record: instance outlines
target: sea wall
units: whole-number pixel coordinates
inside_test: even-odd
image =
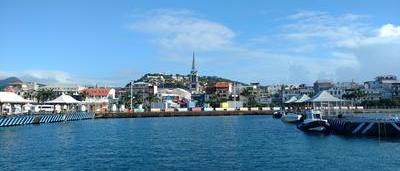
[[[58,122],[69,121],[80,120],[89,119],[93,119],[94,117],[94,113],[82,112],[70,112],[72,113],[60,114],[26,114],[18,115],[0,116],[0,127],[13,126],[21,125],[34,124],[40,124]]]
[[[111,113],[113,112],[107,113],[97,113],[95,114],[95,118],[127,118],[148,117],[170,117],[191,116],[222,116],[243,115],[272,115],[274,111],[196,111],[198,112],[192,111],[188,111],[184,112],[147,112],[129,113],[125,112],[125,113],[118,112],[120,113]]]

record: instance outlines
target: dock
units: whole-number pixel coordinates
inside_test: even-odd
[[[329,118],[328,121],[331,127],[331,129],[334,133],[346,135],[359,136],[382,137],[400,137],[400,119],[385,119],[381,118],[377,119],[372,118],[354,117],[349,118]]]
[[[86,112],[70,112],[72,113],[58,114],[25,114],[6,116],[0,116],[0,127],[5,127],[22,125],[37,124],[41,124],[59,122],[75,121],[78,120],[93,119],[94,117],[94,113]]]

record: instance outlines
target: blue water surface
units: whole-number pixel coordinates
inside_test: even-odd
[[[202,170],[206,171],[211,170],[400,170],[400,140],[392,139],[363,138],[347,137],[332,135],[306,134],[298,130],[295,125],[285,124],[268,116],[217,116],[215,117],[175,117],[153,118],[111,119],[100,119],[70,122],[0,128],[0,170]]]

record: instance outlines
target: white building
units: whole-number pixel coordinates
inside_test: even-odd
[[[41,90],[50,90],[54,91],[57,96],[59,96],[63,94],[75,95],[79,95],[80,92],[85,89],[85,87],[77,85],[78,84],[53,84],[51,85],[47,85],[40,88],[38,89]]]
[[[88,105],[90,111],[103,112],[109,111],[113,106],[113,104],[117,102],[118,99],[116,99],[115,94],[115,89],[109,88],[88,88],[81,91],[86,94],[86,97],[84,103]]]
[[[379,92],[380,95],[382,99],[389,99],[393,97],[393,90],[392,86],[400,82],[398,81],[396,76],[390,75],[383,75],[385,76],[380,76],[376,77],[374,81],[368,81],[364,83],[364,86],[368,93],[369,92]],[[366,95],[369,96],[369,94]]]

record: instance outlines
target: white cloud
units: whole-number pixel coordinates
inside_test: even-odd
[[[132,25],[133,31],[151,33],[161,52],[170,58],[175,58],[179,61],[189,61],[188,55],[192,49],[200,50],[202,54],[200,61],[207,61],[208,72],[213,74],[220,75],[248,82],[253,81],[260,81],[264,83],[280,83],[284,82],[297,83],[303,81],[309,83],[317,79],[329,79],[339,81],[349,81],[353,79],[360,81],[372,78],[379,74],[389,73],[400,74],[395,68],[400,68],[400,62],[398,56],[397,39],[392,37],[398,36],[399,27],[394,25],[373,26],[368,22],[369,16],[353,14],[332,15],[326,12],[314,11],[303,11],[286,17],[287,24],[282,25],[281,30],[276,33],[261,35],[246,42],[239,42],[236,38],[237,34],[230,28],[220,23],[208,20],[193,14],[193,12],[185,10],[172,11],[168,10],[156,10],[139,17]],[[398,63],[383,62],[382,58],[389,59]],[[263,41],[274,47],[262,46]]]
[[[70,74],[62,71],[54,71],[36,70],[26,70],[28,71],[24,71],[21,75],[21,77],[26,79],[39,81],[40,82],[51,83],[55,82],[56,83],[69,83],[73,82],[73,79]]]
[[[368,22],[369,16],[352,14],[334,15],[324,12],[317,12],[307,11],[288,16],[288,21],[292,22],[283,27],[283,37],[286,37],[289,41],[298,43],[297,47],[301,47],[305,44],[311,44],[315,46],[314,51],[316,55],[312,53],[307,54],[322,58],[326,58],[333,67],[332,69],[326,69],[328,75],[333,75],[338,80],[347,80],[351,77],[360,81],[370,79],[379,74],[400,74],[397,68],[400,68],[400,59],[397,54],[400,54],[400,26],[389,24],[381,26],[373,26]],[[293,47],[288,48],[293,49]]]
[[[177,51],[178,50],[192,49],[201,50],[217,50],[228,46],[232,43],[232,39],[235,37],[235,33],[227,27],[221,24],[203,19],[186,10],[155,10],[147,14],[138,17],[138,20],[131,25],[131,28],[137,31],[145,32],[154,34],[157,36],[156,41],[161,48]]]
[[[33,81],[43,83],[71,83],[75,82],[71,75],[68,73],[61,71],[41,70],[25,70],[27,71],[15,72],[1,72],[0,70],[0,78],[5,78],[14,76],[19,78],[23,80],[24,81]]]
[[[382,26],[379,31],[379,36],[382,37],[400,37],[400,26],[397,26],[397,27],[391,24],[387,24],[383,26]]]

